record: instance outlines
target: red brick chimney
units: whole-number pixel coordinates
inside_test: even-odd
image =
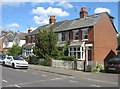
[[[30,33],[32,31],[29,26],[28,33]]]
[[[80,12],[79,15],[80,13],[80,18],[83,18],[88,16],[88,11],[87,13],[86,7],[82,7]]]
[[[55,16],[53,15],[51,15],[49,20],[49,24],[54,24],[56,21]]]

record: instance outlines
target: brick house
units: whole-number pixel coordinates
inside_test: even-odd
[[[80,18],[75,19],[71,20],[67,20],[59,22],[56,22],[55,16],[53,15],[51,15],[49,20],[49,24],[43,26],[37,27],[42,30],[45,28],[49,30],[52,27],[54,31],[58,36],[58,46],[63,46],[66,41],[68,44],[68,56],[75,56],[78,60],[82,61],[86,60],[87,61],[95,61],[101,63],[102,63],[106,60],[108,60],[108,57],[112,50],[113,54],[116,54],[117,40],[117,32],[114,25],[114,17],[110,16],[107,12],[100,13],[89,15],[85,7],[82,7],[80,13]],[[36,34],[38,34],[39,31],[36,29],[28,34],[26,37],[26,43],[23,47],[24,51],[23,56],[27,52],[28,56],[32,51],[32,48],[35,42],[35,38]],[[26,48],[28,50],[29,48],[29,53],[27,50],[26,52]]]

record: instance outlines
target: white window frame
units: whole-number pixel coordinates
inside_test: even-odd
[[[84,52],[85,54],[84,50],[85,52],[84,47],[81,46],[81,47],[74,46],[76,47],[70,47],[68,48],[69,52],[69,54],[67,55],[71,56],[75,56],[76,59],[81,60],[85,60]],[[78,53],[80,53],[80,58],[78,58]],[[73,49],[76,48],[76,50]],[[76,55],[74,55],[75,52]],[[77,49],[79,48],[80,50]],[[72,50],[71,51],[71,49],[72,49]]]
[[[79,39],[80,38],[76,39],[75,40],[76,36],[79,37],[79,35],[75,35],[79,32],[79,29],[75,30],[73,30],[73,41],[78,41]]]
[[[88,39],[88,32],[89,28],[80,29],[82,30],[82,41],[87,41]],[[84,37],[87,36],[87,39]]]

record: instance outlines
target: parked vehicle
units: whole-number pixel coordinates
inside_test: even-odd
[[[120,58],[118,57],[113,57],[115,58],[111,58],[107,64],[105,66],[105,72],[113,72],[120,73]]]
[[[22,57],[16,56],[8,56],[4,59],[3,64],[3,65],[12,66],[10,67],[17,68],[28,68],[28,62],[25,61]]]
[[[4,59],[5,59],[6,55],[4,54],[0,54],[0,64],[2,64]]]

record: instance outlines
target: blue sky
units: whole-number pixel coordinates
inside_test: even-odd
[[[3,29],[16,31],[27,32],[27,28],[31,27],[33,29],[37,28],[37,27],[48,23],[49,21],[49,16],[51,15],[55,15],[56,17],[57,22],[65,20],[76,19],[74,18],[79,18],[79,12],[81,7],[85,6],[87,8],[89,15],[97,13],[106,11],[115,18],[114,23],[116,27],[117,31],[118,29],[118,2],[69,2],[66,0],[64,0],[60,2],[26,2],[17,2],[11,3],[13,2],[2,3],[2,26],[0,22],[0,29]]]

